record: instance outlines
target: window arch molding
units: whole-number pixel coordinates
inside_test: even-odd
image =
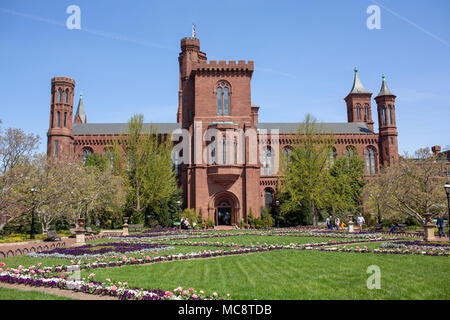
[[[213,91],[216,98],[217,115],[220,116],[229,116],[230,114],[231,105],[232,97],[232,87],[230,83],[226,80],[220,80],[218,81],[217,81],[214,87],[214,91]]]
[[[83,164],[85,164],[86,160],[88,155],[92,155],[93,153],[93,149],[89,147],[84,147],[82,151]]]

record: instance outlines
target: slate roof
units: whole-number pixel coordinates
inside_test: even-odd
[[[356,67],[354,70],[355,73],[353,86],[349,94],[367,93],[371,93],[369,91],[365,89],[360,80],[358,73],[358,69]]]
[[[390,91],[387,86],[384,74],[382,77],[382,85],[379,94],[378,93],[377,97],[390,95],[394,96]]]
[[[128,123],[104,123],[102,124],[89,123],[85,124],[73,124],[73,128],[72,131],[74,135],[101,135],[122,134],[126,134],[128,127]],[[325,132],[337,134],[373,134],[372,130],[369,130],[366,123],[361,122],[359,123],[323,123],[323,131]],[[295,134],[300,123],[257,123],[256,125],[258,129],[264,129],[269,130],[274,129],[278,129],[280,134]],[[159,133],[166,134],[172,133],[175,130],[181,128],[181,123],[154,123],[153,126]],[[144,124],[144,130],[149,131],[151,125],[147,123],[148,124]]]
[[[367,128],[367,124],[363,122],[354,123],[318,123],[317,125],[319,126],[318,130],[326,133],[341,134],[373,134],[374,132]],[[264,129],[268,130],[273,129],[279,129],[280,134],[296,134],[298,126],[302,123],[258,123],[256,125],[258,129]]]

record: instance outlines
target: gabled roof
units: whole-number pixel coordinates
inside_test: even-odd
[[[80,94],[80,98],[76,113],[75,116],[74,120],[75,119],[79,116],[82,123],[85,124],[87,121],[86,113],[85,113],[83,100],[82,98],[82,94]]]

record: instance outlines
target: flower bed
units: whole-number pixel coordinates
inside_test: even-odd
[[[31,257],[46,257],[70,259],[75,258],[83,259],[99,257],[107,255],[120,255],[126,253],[135,253],[158,252],[168,250],[173,250],[173,247],[164,247],[159,245],[144,243],[139,243],[121,242],[119,243],[110,243],[86,245],[77,247],[63,248],[56,248],[48,251],[34,252],[26,254]]]
[[[91,294],[116,297],[121,300],[215,300],[219,299],[218,295],[215,291],[211,296],[206,296],[203,291],[198,292],[192,288],[186,289],[179,287],[172,291],[156,290],[148,290],[140,288],[128,288],[127,283],[113,283],[109,282],[105,284],[95,281],[90,281],[69,279],[64,275],[57,277],[34,276],[28,275],[5,272],[0,272],[0,282],[15,284],[20,284],[28,286],[56,288]]]

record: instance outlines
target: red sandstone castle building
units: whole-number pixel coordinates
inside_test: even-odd
[[[181,42],[181,52],[178,57],[180,70],[179,83],[179,104],[176,123],[163,123],[153,124],[160,134],[174,135],[177,147],[187,143],[190,149],[175,147],[174,158],[184,198],[184,206],[202,213],[204,219],[210,218],[218,225],[233,225],[250,215],[259,216],[261,206],[272,206],[279,179],[277,167],[278,155],[287,154],[295,143],[298,123],[259,123],[258,116],[260,107],[251,102],[251,81],[254,70],[254,61],[208,61],[205,53],[200,50],[200,41],[196,38],[183,38]],[[372,94],[363,87],[355,68],[353,87],[345,98],[348,122],[344,123],[324,123],[325,130],[334,134],[336,143],[330,155],[330,160],[355,153],[365,160],[365,176],[375,175],[382,164],[388,165],[398,160],[395,95],[390,92],[383,76],[381,90],[375,98],[379,128],[379,132],[374,132],[374,122],[372,118]],[[127,133],[127,124],[89,124],[81,97],[74,117],[73,113],[75,81],[66,77],[54,77],[51,82],[50,127],[48,131],[47,154],[53,156],[74,156],[84,159],[88,154],[99,153],[111,158],[110,148],[114,141],[120,142],[119,135]]]

